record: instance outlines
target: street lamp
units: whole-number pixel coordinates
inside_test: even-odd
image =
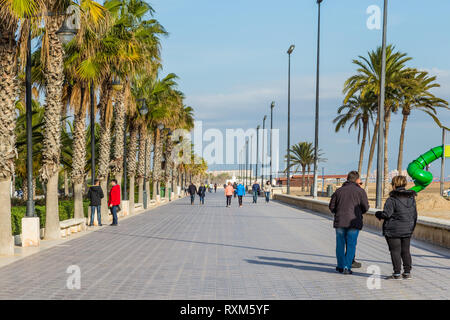
[[[383,146],[384,142],[383,139],[385,123],[384,124],[384,119],[385,85],[386,61],[386,37],[387,15],[387,0],[384,0],[383,26],[382,43],[382,63],[381,68],[380,91],[380,97],[378,109],[379,123],[378,139],[377,148],[377,164],[376,187],[376,208],[382,208],[383,180],[383,169],[384,151]]]
[[[287,169],[286,167],[287,173],[287,194],[290,194],[290,83],[291,55],[294,50],[295,46],[296,45],[291,45],[287,51],[288,55],[288,115],[287,136]]]
[[[258,125],[257,128],[257,141],[256,158],[256,163],[255,168],[256,166],[255,175],[255,180],[259,179],[258,178],[258,170],[259,154],[259,133],[260,125]]]
[[[26,211],[26,217],[34,217],[34,210],[33,177],[33,163],[32,156],[33,158],[32,126],[32,95],[31,72],[32,67],[31,64],[31,26],[30,24],[27,42],[27,54],[25,75],[26,91],[26,119],[27,141],[27,161],[26,165],[27,169],[27,183],[28,195]],[[68,29],[65,21],[63,25],[56,33],[61,43],[66,44],[72,40],[77,33],[77,29]],[[47,16],[55,15],[48,11]]]
[[[264,151],[265,133],[265,122],[267,118],[267,115],[265,115],[263,119],[262,142],[262,159],[261,176],[261,185],[262,187],[264,183],[263,181],[264,177],[264,173],[265,157]]]
[[[319,113],[319,73],[320,51],[320,5],[323,0],[317,0],[318,8],[318,23],[317,44],[317,48],[316,81],[316,96],[315,119],[315,132],[314,155],[314,172],[313,187],[312,194],[315,200],[317,197],[317,186],[318,164],[318,147]]]
[[[273,111],[275,104],[275,102],[272,102],[271,105],[270,109],[271,109],[270,128],[270,184],[272,185],[272,165],[273,149],[272,151],[273,142],[272,144],[273,136],[272,132],[273,128]]]

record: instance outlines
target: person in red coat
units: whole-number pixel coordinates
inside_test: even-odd
[[[121,191],[120,187],[117,183],[117,179],[113,179],[111,182],[112,186],[110,191],[109,194],[108,206],[110,209],[113,216],[113,221],[111,225],[114,226],[118,226],[117,211],[121,201]]]

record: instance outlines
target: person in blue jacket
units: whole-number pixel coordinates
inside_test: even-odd
[[[239,207],[242,207],[242,201],[243,197],[245,194],[245,188],[241,181],[239,183],[236,189],[236,193],[238,197],[239,205]]]

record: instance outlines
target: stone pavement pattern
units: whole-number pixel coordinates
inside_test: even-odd
[[[383,276],[391,274],[392,269],[386,243],[379,233],[368,230],[361,232],[358,240],[357,259],[364,264],[361,269],[354,269],[354,275],[339,275],[335,270],[335,235],[332,223],[328,218],[273,202],[267,205],[260,199],[257,205],[252,205],[250,196],[245,199],[243,208],[237,208],[237,199],[233,199],[232,208],[226,208],[222,189],[215,194],[207,193],[205,206],[191,205],[186,198],[120,222],[118,227],[107,226],[89,234],[23,259],[0,269],[0,299],[450,299],[450,250],[435,247],[419,242],[413,242],[413,280],[403,281],[381,280],[381,290],[368,290],[366,283],[370,275],[366,270],[369,265],[379,265]],[[81,289],[70,290],[65,286],[69,274],[65,272],[70,265],[78,265],[81,271]]]

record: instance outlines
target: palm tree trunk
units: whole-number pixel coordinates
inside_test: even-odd
[[[138,128],[133,124],[131,124],[130,140],[128,149],[127,160],[127,169],[129,177],[130,182],[129,193],[129,214],[133,214],[134,210],[135,200],[135,180],[137,165],[136,158],[137,152],[138,132]]]
[[[65,197],[68,197],[69,195],[69,183],[68,174],[66,169],[64,169],[64,193]]]
[[[14,255],[14,243],[11,228],[11,204],[10,193],[11,179],[14,174],[14,165],[16,155],[15,142],[15,128],[16,124],[15,117],[15,102],[17,85],[15,55],[15,47],[16,45],[14,28],[8,28],[9,24],[0,16],[0,111],[0,150],[0,202],[2,205],[0,211],[0,255]]]
[[[397,168],[398,174],[401,175],[402,173],[403,152],[405,132],[407,120],[408,120],[409,113],[405,113],[404,112],[402,121],[400,138],[399,145],[398,159]]]
[[[379,118],[377,115],[377,118],[373,134],[370,149],[368,162],[367,173],[365,183],[365,190],[367,194],[368,192],[368,187],[370,172],[373,161],[374,154],[376,142],[377,142],[377,138],[379,127]]]
[[[302,164],[302,190],[301,188],[302,192],[305,190],[305,176],[306,166],[303,166]]]
[[[160,183],[161,175],[162,148],[161,134],[160,129],[156,128],[155,133],[154,151],[153,170],[153,184],[154,188],[153,195],[153,199],[156,200],[156,194],[159,194],[157,188],[159,181]]]
[[[84,99],[85,89],[81,88],[81,105],[75,113],[74,121],[73,146],[72,146],[74,155],[72,161],[72,180],[74,184],[74,218],[79,219],[84,217],[83,200],[83,185],[85,173],[86,157],[86,125],[85,121],[86,115],[84,107]]]
[[[97,176],[100,181],[100,184],[105,196],[101,201],[101,216],[102,222],[106,223],[109,219],[108,204],[107,187],[110,166],[111,144],[111,119],[110,115],[112,107],[111,106],[113,91],[111,87],[109,78],[102,82],[101,90],[101,94],[98,108],[100,112],[100,131],[99,148],[98,171]]]
[[[114,107],[114,117],[115,121],[114,126],[115,141],[113,158],[112,165],[112,171],[115,176],[117,180],[119,185],[121,185],[123,172],[124,143],[125,109],[125,103],[124,99],[125,93],[125,84],[122,89],[117,95],[116,103]]]
[[[358,168],[358,172],[361,176],[362,171],[362,167],[363,163],[364,153],[367,135],[368,129],[368,120],[363,120],[363,136],[361,144],[359,161]]]
[[[384,143],[384,175],[383,184],[384,182],[383,189],[383,197],[387,196],[389,192],[389,177],[388,156],[388,143],[389,129],[391,114],[391,110],[389,107],[385,115],[385,122]]]
[[[43,73],[46,85],[46,104],[44,116],[44,136],[42,154],[42,165],[40,172],[42,180],[46,186],[46,209],[45,240],[58,239],[61,237],[60,233],[58,199],[58,179],[60,152],[61,124],[61,114],[63,106],[62,99],[62,92],[64,76],[63,55],[64,54],[62,46],[56,34],[63,22],[65,16],[54,16],[48,16],[44,18],[47,34],[47,44],[49,49]]]
[[[146,144],[147,138],[146,129],[144,125],[141,125],[139,131],[139,144],[138,167],[138,171],[137,175],[138,183],[138,201],[139,203],[143,203],[143,194],[144,178],[146,174],[146,169],[145,165],[146,159]]]

